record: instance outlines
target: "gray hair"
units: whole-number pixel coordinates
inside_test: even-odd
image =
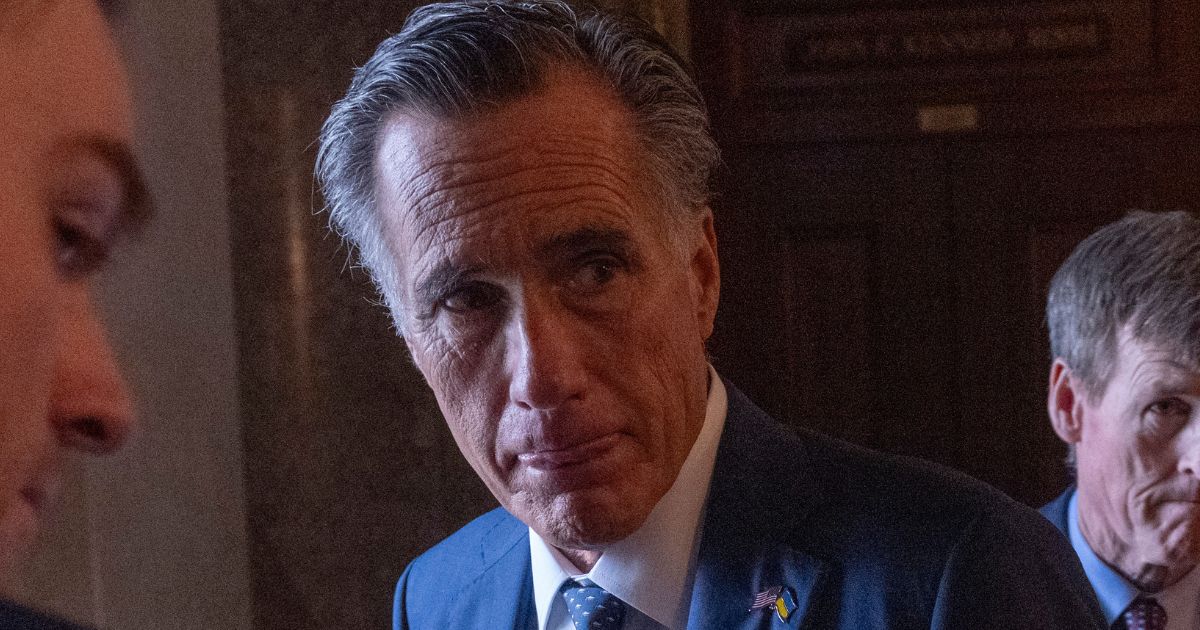
[[[1106,226],[1080,243],[1055,275],[1050,286],[1047,307],[1047,319],[1053,356],[1063,359],[1081,380],[1091,400],[1098,400],[1105,391],[1117,351],[1118,333],[1127,328],[1135,340],[1175,351],[1176,359],[1200,368],[1200,220],[1185,211],[1165,213],[1133,212],[1123,219]]]
[[[316,174],[324,192],[332,227],[353,245],[394,314],[399,312],[390,295],[395,287],[379,220],[375,210],[375,160],[379,130],[391,112],[418,112],[451,119],[485,111],[537,91],[552,68],[570,64],[588,71],[613,89],[632,114],[654,191],[680,216],[698,216],[709,200],[709,177],[718,160],[718,151],[711,137],[703,98],[683,63],[653,29],[640,22],[590,9],[575,9],[563,0],[471,0],[428,5],[413,12],[400,32],[383,41],[368,62],[356,72],[346,96],[333,107],[320,135]]]

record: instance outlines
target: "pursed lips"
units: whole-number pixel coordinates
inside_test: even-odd
[[[591,462],[602,456],[613,448],[621,438],[621,433],[613,432],[562,448],[544,448],[520,453],[516,456],[520,463],[529,467],[542,470],[551,471],[567,467]]]

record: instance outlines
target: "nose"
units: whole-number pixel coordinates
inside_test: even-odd
[[[64,293],[60,312],[58,351],[50,407],[51,421],[59,443],[68,448],[91,453],[109,453],[119,448],[128,438],[134,422],[132,404],[124,382],[120,375],[102,325],[96,315],[90,293],[84,286]]]
[[[544,298],[527,297],[513,310],[507,333],[507,354],[510,365],[510,399],[521,408],[542,411],[553,410],[572,400],[582,399],[586,383],[586,376],[579,336],[583,333],[579,323],[551,295]]]
[[[1180,472],[1191,477],[1200,477],[1200,409],[1194,409],[1187,427],[1181,432],[1178,443],[1178,468]]]

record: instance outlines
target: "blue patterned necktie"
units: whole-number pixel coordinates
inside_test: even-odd
[[[1146,597],[1139,597],[1115,620],[1113,626],[1113,630],[1166,630],[1167,616],[1165,610],[1155,599]]]
[[[560,590],[564,598],[576,630],[621,630],[626,610],[623,602],[587,578],[578,580],[568,579]]]

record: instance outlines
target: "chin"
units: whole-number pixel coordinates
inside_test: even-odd
[[[520,519],[533,527],[543,538],[556,547],[567,549],[598,551],[624,539],[640,528],[648,516],[650,510],[641,510],[631,501],[612,496],[609,501],[597,501],[595,497],[577,496],[573,493],[556,497],[549,504],[522,514],[514,512]]]

